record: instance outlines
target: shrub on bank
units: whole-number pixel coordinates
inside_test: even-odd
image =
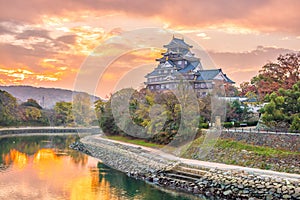
[[[232,128],[233,126],[232,122],[225,122],[222,124],[224,128]]]
[[[259,121],[249,121],[248,123],[247,121],[247,126],[256,126],[258,122]]]
[[[209,128],[209,124],[207,123],[200,123],[199,126],[200,129],[204,128],[202,129],[208,129]]]

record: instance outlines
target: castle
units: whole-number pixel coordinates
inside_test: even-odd
[[[228,84],[233,84],[235,83],[224,74],[221,69],[214,69],[204,70],[201,64],[200,59],[196,57],[191,51],[192,46],[188,44],[183,39],[175,38],[173,35],[173,38],[169,44],[162,46],[168,50],[164,54],[163,52],[161,58],[156,59],[159,63],[157,67],[150,73],[144,77],[148,80],[145,83],[147,88],[152,91],[159,91],[170,90],[175,89],[183,78],[189,82],[191,86],[199,97],[206,96],[209,92],[217,83]]]

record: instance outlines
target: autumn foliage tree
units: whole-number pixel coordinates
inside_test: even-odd
[[[291,89],[294,84],[300,80],[300,52],[296,53],[289,53],[285,55],[281,55],[277,58],[277,62],[275,63],[270,62],[263,66],[258,75],[251,79],[251,83],[247,82],[241,84],[241,95],[245,95],[249,92],[255,92],[261,101],[264,99],[265,95],[270,94],[275,91],[276,93],[280,88],[287,89]]]

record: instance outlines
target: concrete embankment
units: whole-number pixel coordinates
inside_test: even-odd
[[[195,195],[204,196],[209,199],[300,199],[300,175],[275,172],[266,170],[255,169],[223,164],[184,159],[172,155],[158,150],[106,139],[102,138],[98,135],[84,137],[80,140],[84,145],[80,143],[74,145],[75,149],[82,151],[87,151],[93,156],[100,159],[106,164],[111,167],[126,173],[130,176],[156,184],[160,186],[195,194]]]

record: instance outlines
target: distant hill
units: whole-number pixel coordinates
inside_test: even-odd
[[[61,89],[53,88],[33,87],[31,86],[0,86],[0,90],[2,90],[6,91],[11,94],[19,100],[17,101],[25,102],[26,100],[31,98],[36,100],[43,108],[53,108],[56,103],[57,102],[61,101],[70,102],[72,101],[72,96],[84,92],[74,92],[70,90]],[[100,98],[92,95],[89,95],[91,99],[93,102],[99,99]]]

